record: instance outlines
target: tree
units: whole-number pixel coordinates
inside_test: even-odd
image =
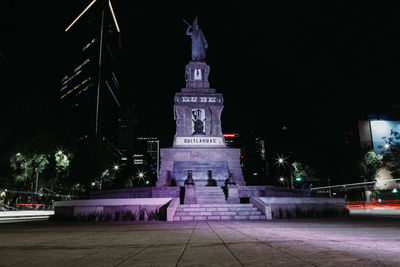
[[[366,181],[373,181],[379,169],[382,165],[382,161],[383,157],[380,155],[376,155],[374,151],[375,150],[368,150],[363,153],[362,156],[360,164],[360,172]]]
[[[316,171],[308,166],[305,165],[299,162],[293,162],[292,165],[294,169],[293,174],[294,178],[299,177],[300,177],[303,179],[310,180],[314,178],[316,174]]]
[[[383,157],[383,161],[385,165],[389,170],[391,173],[392,177],[399,178],[400,178],[400,145],[392,145],[385,155]]]
[[[23,185],[29,187],[32,192],[35,187],[35,192],[36,190],[37,182],[40,174],[45,170],[49,162],[47,155],[40,153],[28,153],[26,154],[18,153],[10,158],[10,165],[14,172],[14,176],[17,184]]]

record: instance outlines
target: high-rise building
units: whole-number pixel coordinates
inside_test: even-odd
[[[63,127],[67,142],[74,142],[85,139],[96,138],[111,141],[116,139],[121,104],[120,97],[121,93],[118,75],[118,62],[121,50],[121,38],[119,30],[111,4],[107,5],[106,1],[98,0],[91,3],[65,30],[65,41],[68,45],[69,51],[65,51],[71,57],[67,59],[66,65],[68,69],[64,70],[68,73],[62,78],[59,90],[59,97],[64,109]]]

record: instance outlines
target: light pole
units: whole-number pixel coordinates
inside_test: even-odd
[[[291,184],[291,188],[295,187],[293,185],[293,181],[292,168],[291,164],[289,164],[290,176]]]

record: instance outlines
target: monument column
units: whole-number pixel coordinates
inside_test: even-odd
[[[229,177],[229,171],[232,170],[236,183],[241,186],[245,184],[240,167],[240,149],[226,147],[221,125],[221,114],[224,106],[224,99],[221,93],[217,93],[215,89],[210,87],[209,80],[210,67],[205,61],[205,50],[207,46],[204,36],[197,24],[193,24],[192,31],[186,33],[192,37],[192,60],[186,65],[185,70],[186,87],[174,95],[174,118],[176,122],[176,130],[172,148],[165,148],[160,150],[161,162],[160,175],[157,182],[157,186],[169,186],[173,184],[183,187],[189,170],[195,186],[204,186],[209,185],[209,173],[211,173],[216,186],[225,186],[226,181]]]

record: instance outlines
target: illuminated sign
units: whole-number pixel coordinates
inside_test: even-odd
[[[400,121],[391,121],[377,120],[375,121],[370,121],[372,140],[375,154],[380,155],[384,155],[391,147],[396,146],[400,146]]]
[[[231,138],[238,137],[240,136],[238,134],[231,133],[233,134],[223,134],[224,138],[225,137]]]
[[[223,138],[221,137],[176,137],[175,144],[175,145],[180,146],[224,146]]]
[[[175,98],[175,102],[182,103],[221,103],[223,102],[223,98],[219,96],[196,96],[176,96]]]

